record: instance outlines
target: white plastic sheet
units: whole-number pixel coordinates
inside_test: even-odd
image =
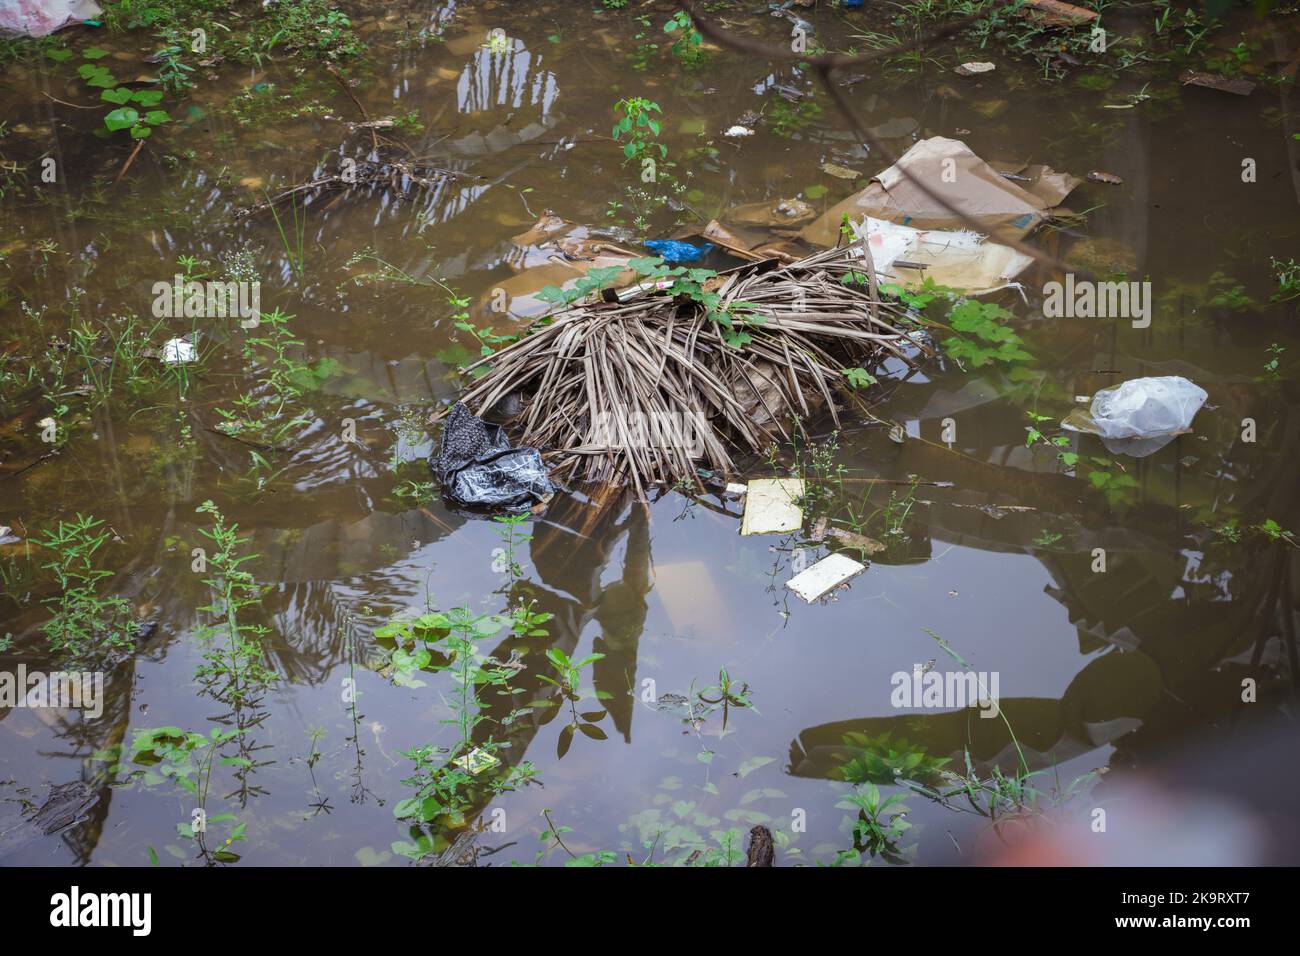
[[[98,17],[103,11],[93,0],[0,0],[0,31],[35,37],[46,36],[70,22],[77,22]]]
[[[1089,417],[1084,420],[1074,417],[1063,422],[1064,427],[1085,431],[1110,439],[1149,438],[1176,434],[1190,428],[1193,418],[1208,397],[1206,391],[1187,379],[1179,376],[1135,378],[1117,386],[1100,390],[1093,398]]]

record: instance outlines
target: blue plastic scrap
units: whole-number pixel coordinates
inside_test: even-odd
[[[647,240],[642,244],[648,249],[662,258],[667,264],[679,264],[699,261],[709,254],[715,247],[714,243],[702,243],[699,247],[687,242],[672,240]]]

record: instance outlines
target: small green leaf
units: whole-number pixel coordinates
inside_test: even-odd
[[[109,112],[104,118],[104,124],[111,132],[129,128],[135,125],[139,119],[138,113],[133,109],[126,106]]]
[[[130,98],[135,102],[145,107],[151,107],[156,105],[162,100],[163,96],[162,92],[157,90],[137,90],[131,94]]]
[[[106,89],[101,92],[101,100],[119,105],[127,103],[131,98],[131,94],[129,90],[120,88]]]
[[[83,51],[83,58],[89,60],[96,60],[108,55],[108,51],[94,46]]]

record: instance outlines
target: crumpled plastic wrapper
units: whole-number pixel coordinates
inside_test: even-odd
[[[471,413],[462,403],[456,403],[445,423],[439,452],[429,460],[431,469],[441,482],[446,497],[460,504],[494,508],[516,509],[549,500],[555,491],[538,450],[530,447],[512,447],[502,427],[485,422]]]

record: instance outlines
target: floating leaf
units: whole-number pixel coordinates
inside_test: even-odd
[[[106,89],[101,92],[101,99],[108,102],[120,105],[127,103],[131,98],[131,93],[128,89],[115,88],[111,89]]]
[[[108,51],[101,48],[92,47],[83,51],[83,58],[89,60],[96,60],[108,55]]]

